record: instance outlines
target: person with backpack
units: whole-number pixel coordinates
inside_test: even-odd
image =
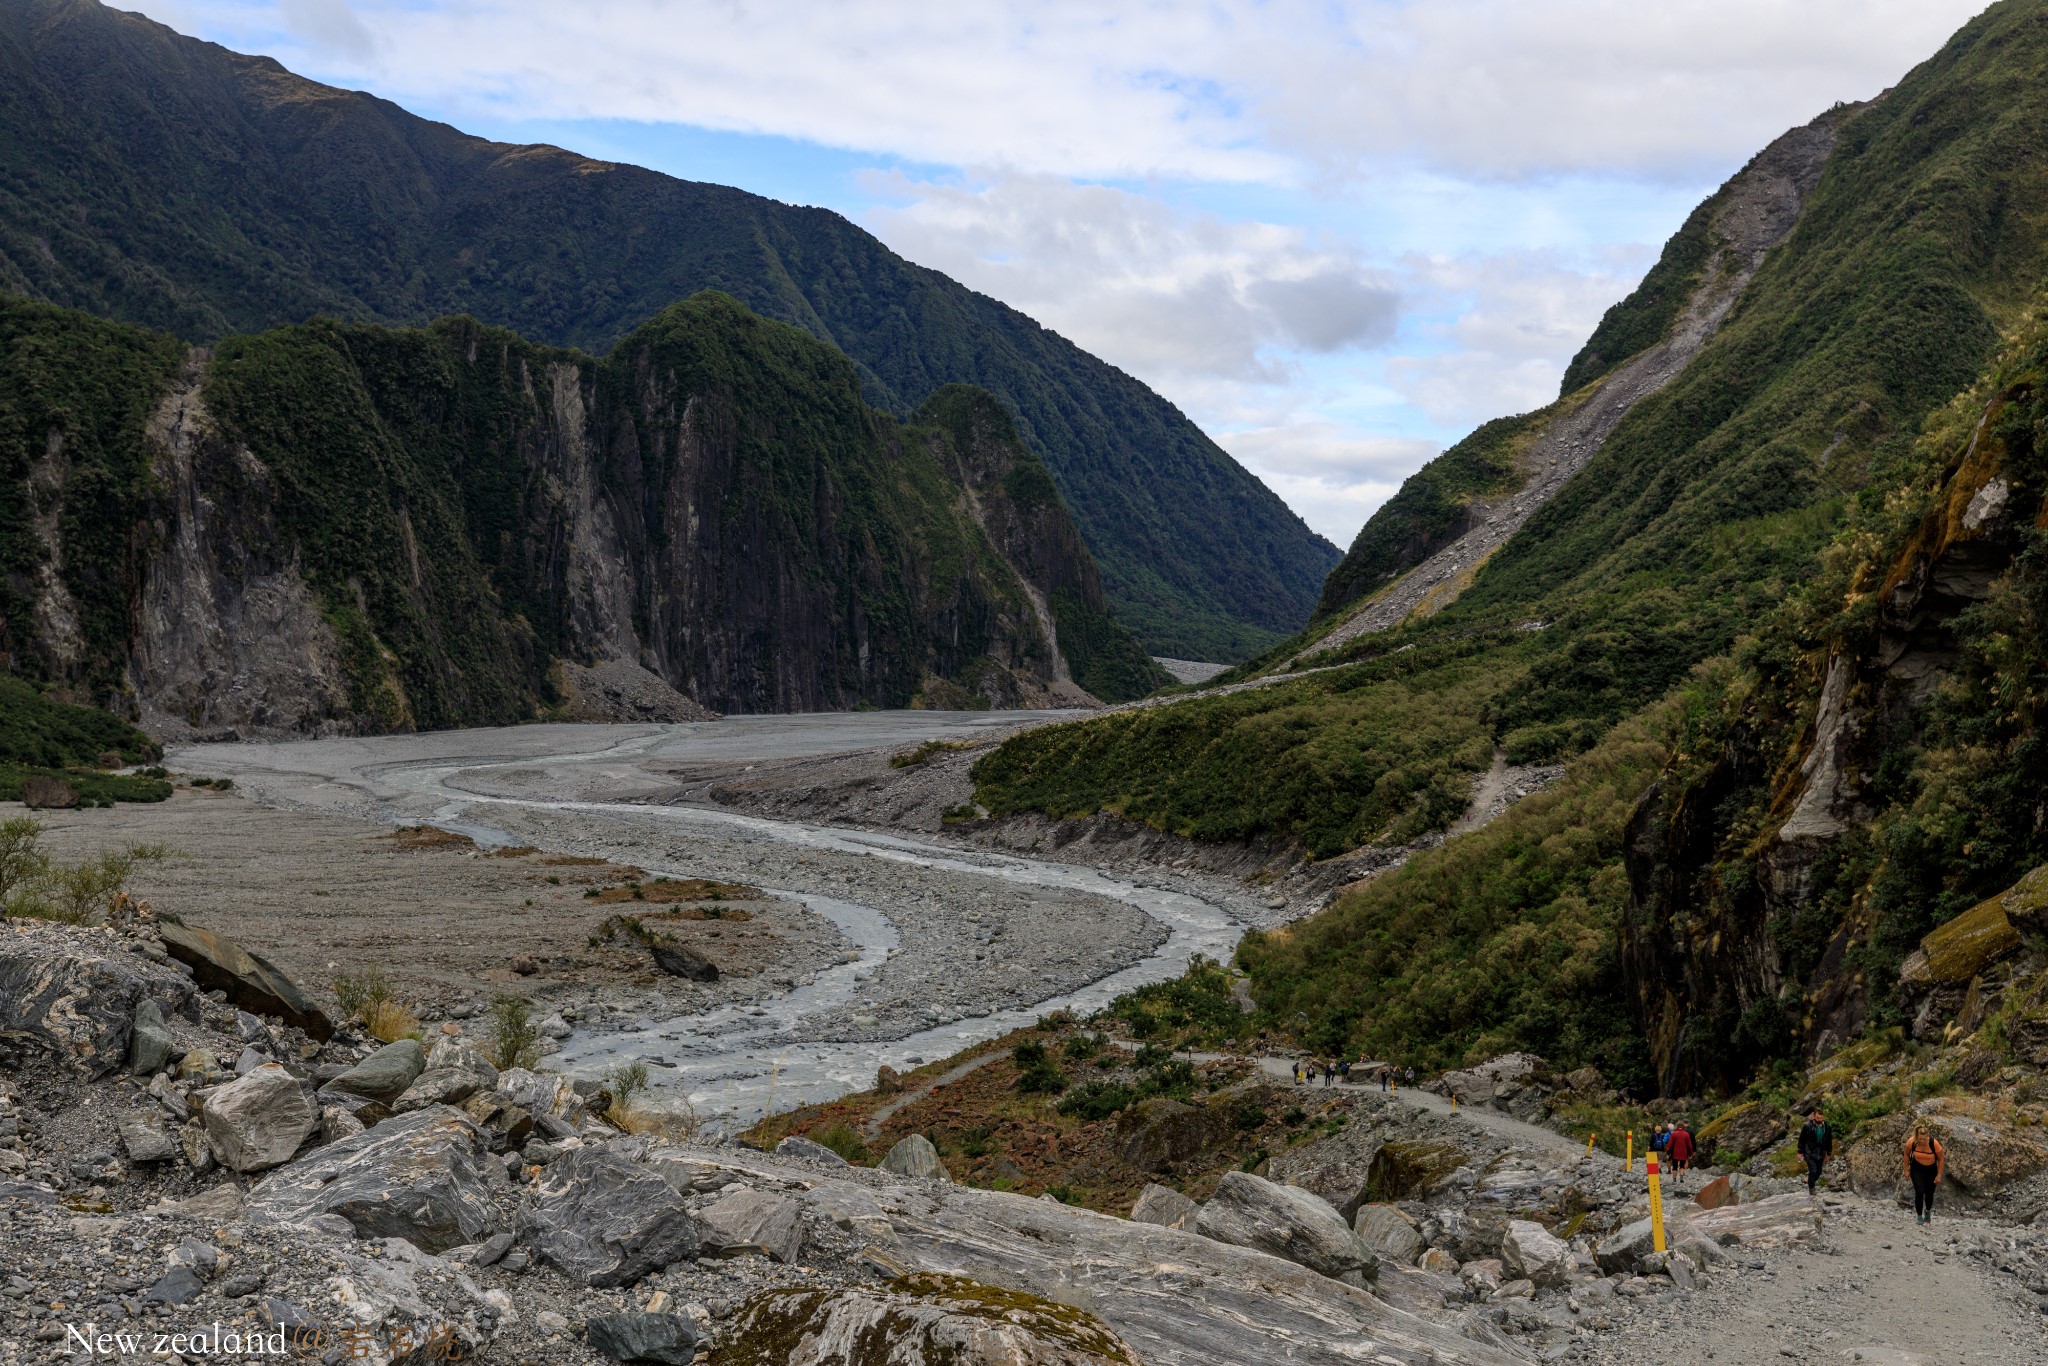
[[[1831,1126],[1826,1121],[1823,1110],[1816,1104],[1799,1133],[1796,1146],[1798,1154],[1805,1160],[1810,1197],[1815,1193],[1825,1162],[1834,1155],[1835,1136]]]
[[[1926,1124],[1916,1124],[1904,1147],[1905,1167],[1913,1188],[1916,1222],[1926,1224],[1931,1222],[1934,1194],[1945,1170],[1945,1151],[1942,1145],[1932,1137]]]
[[[1671,1127],[1664,1140],[1664,1147],[1670,1158],[1675,1171],[1687,1171],[1695,1150],[1695,1141],[1682,1120]]]
[[[1339,1080],[1339,1085],[1348,1085],[1351,1066],[1351,1061],[1347,1058],[1340,1061],[1338,1066]]]

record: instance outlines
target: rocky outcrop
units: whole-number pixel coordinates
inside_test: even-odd
[[[706,1247],[720,1251],[757,1250],[785,1264],[798,1262],[804,1238],[798,1201],[782,1195],[754,1190],[737,1190],[726,1195],[701,1211]]]
[[[1353,1219],[1354,1231],[1365,1245],[1373,1250],[1383,1266],[1389,1262],[1402,1265],[1413,1264],[1427,1245],[1413,1218],[1395,1206],[1384,1204],[1366,1204],[1359,1207]]]
[[[703,1229],[664,1179],[624,1158],[586,1147],[574,1150],[545,1169],[517,1223],[518,1239],[550,1266],[574,1280],[593,1287],[627,1285],[676,1261],[696,1258],[703,1241]]]
[[[1139,1359],[1108,1327],[1087,1311],[955,1277],[920,1275],[903,1279],[884,1290],[859,1288],[836,1291],[782,1290],[765,1292],[742,1304],[718,1349],[717,1366],[833,1366],[853,1362],[900,1363],[943,1362],[961,1366],[1139,1366]]]
[[[1178,1191],[1155,1183],[1148,1183],[1135,1201],[1129,1217],[1134,1221],[1154,1224],[1177,1229],[1191,1229],[1200,1211],[1200,1205]]]
[[[194,993],[191,981],[138,955],[123,952],[112,937],[98,931],[62,929],[33,922],[0,920],[0,1062],[12,1067],[48,1065],[87,1076],[99,1076],[121,1067],[128,1059],[136,1013],[145,1001],[155,1002],[161,1010],[190,1014]]]
[[[1304,1190],[1280,1186],[1243,1171],[1226,1173],[1208,1201],[1204,1203],[1193,1227],[1202,1236],[1267,1253],[1307,1267],[1323,1275],[1362,1284],[1377,1271],[1378,1256],[1326,1202]]]
[[[391,1119],[322,1149],[267,1178],[250,1193],[251,1213],[279,1222],[298,1223],[318,1215],[338,1215],[354,1227],[360,1237],[398,1237],[429,1253],[483,1240],[503,1223],[493,1198],[491,1168],[480,1133],[461,1114],[443,1107]]]
[[[1190,1104],[1164,1097],[1152,1097],[1120,1112],[1115,1123],[1119,1156],[1129,1165],[1143,1172],[1164,1172],[1229,1141],[1236,1131],[1229,1117],[1212,1106]]]
[[[1920,1103],[1909,1112],[1883,1117],[1871,1123],[1842,1156],[1849,1182],[1857,1193],[1907,1202],[1911,1196],[1902,1158],[1905,1141],[1915,1125],[1924,1122],[1945,1151],[1944,1195],[1975,1206],[2048,1169],[2048,1145],[2016,1123],[2009,1108],[1966,1097],[1937,1097]]]

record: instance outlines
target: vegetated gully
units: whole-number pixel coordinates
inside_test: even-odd
[[[604,856],[670,877],[731,877],[730,868],[690,866],[675,842],[677,836],[716,834],[1122,901],[1159,923],[1166,935],[1150,954],[1083,985],[1020,1008],[986,1010],[892,1039],[841,1038],[847,1006],[892,955],[918,953],[881,908],[805,890],[763,886],[800,902],[835,925],[859,954],[761,1003],[577,1029],[548,1064],[573,1075],[596,1076],[623,1062],[660,1059],[650,1070],[655,1090],[684,1093],[709,1131],[736,1131],[769,1114],[871,1086],[878,1065],[905,1068],[959,1051],[1063,1008],[1090,1013],[1137,985],[1176,977],[1195,953],[1226,960],[1245,927],[1229,910],[1197,895],[1090,868],[958,849],[882,834],[654,801],[670,787],[642,767],[653,761],[732,761],[805,757],[971,736],[1065,714],[898,712],[738,717],[683,725],[542,725],[370,738],[197,745],[173,749],[168,761],[182,771],[231,775],[243,794],[267,805],[357,818],[389,825],[428,823],[469,835],[487,848],[532,843],[556,853],[589,853],[573,835],[550,842],[548,813],[602,823]]]

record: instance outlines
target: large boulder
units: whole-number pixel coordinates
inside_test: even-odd
[[[481,1129],[490,1151],[501,1154],[522,1148],[533,1133],[534,1125],[531,1113],[522,1107],[512,1103],[496,1092],[480,1092],[463,1101],[459,1108]]]
[[[933,1145],[922,1134],[911,1134],[895,1143],[879,1165],[880,1170],[915,1179],[950,1181],[951,1177]]]
[[[319,1123],[319,1109],[300,1081],[278,1063],[266,1063],[206,1094],[202,1119],[207,1143],[217,1161],[231,1170],[246,1173],[268,1169],[289,1161]]]
[[[1646,1217],[1623,1226],[1600,1241],[1593,1252],[1600,1269],[1610,1274],[1621,1272],[1639,1273],[1652,1264],[1650,1259],[1655,1255],[1654,1232],[1650,1219]],[[1695,1222],[1711,1216],[1705,1212],[1690,1211],[1684,1204],[1672,1202],[1665,1207],[1666,1249],[1705,1235],[1698,1231]]]
[[[30,809],[73,809],[79,805],[79,793],[71,784],[60,778],[43,774],[32,774],[24,779],[21,794],[22,803]]]
[[[1451,1144],[1404,1140],[1384,1143],[1374,1155],[1369,1171],[1365,1197],[1368,1202],[1383,1203],[1422,1198],[1439,1183],[1466,1164],[1466,1153]]]
[[[1537,1223],[1513,1219],[1507,1225],[1502,1238],[1501,1259],[1505,1270],[1511,1278],[1530,1280],[1538,1287],[1559,1286],[1568,1284],[1575,1266],[1575,1258],[1571,1248]]]
[[[627,1366],[691,1366],[703,1335],[692,1320],[684,1316],[664,1313],[626,1312],[590,1316],[586,1323],[585,1334],[588,1345],[598,1354]]]
[[[952,1276],[917,1274],[880,1288],[768,1290],[744,1302],[721,1333],[718,1366],[838,1366],[845,1362],[905,1363],[945,1362],[952,1366],[1139,1366],[1138,1357],[1100,1320],[1084,1310]]]
[[[1924,1122],[1945,1151],[1944,1191],[1967,1202],[1980,1202],[2048,1168],[2048,1148],[2023,1130],[2015,1128],[1996,1106],[1966,1097],[1941,1097],[1922,1102],[1910,1112],[1886,1116],[1870,1124],[1844,1154],[1844,1166],[1851,1188],[1860,1194],[1904,1201],[1910,1188],[1904,1176],[1902,1148],[1914,1124]]]
[[[1164,1097],[1152,1097],[1124,1110],[1117,1117],[1115,1136],[1118,1154],[1129,1165],[1143,1172],[1160,1172],[1191,1161],[1233,1139],[1237,1131],[1229,1115],[1208,1106],[1190,1105]]]
[[[190,966],[198,983],[205,989],[223,991],[231,1002],[244,1010],[277,1017],[322,1042],[331,1037],[334,1028],[326,1015],[284,972],[266,958],[223,936],[192,926],[163,921],[158,927],[167,953]]]
[[[795,1158],[819,1163],[829,1167],[845,1167],[850,1165],[842,1155],[822,1144],[802,1135],[789,1135],[780,1140],[773,1151],[777,1157]]]
[[[403,1039],[384,1046],[353,1067],[330,1080],[320,1088],[320,1095],[355,1110],[358,1102],[371,1102],[391,1107],[425,1071],[425,1051],[417,1039]]]
[[[1227,1172],[1197,1216],[1195,1231],[1216,1241],[1263,1251],[1333,1278],[1350,1278],[1355,1282],[1371,1276],[1377,1268],[1377,1256],[1326,1201],[1302,1189],[1278,1185],[1247,1172]]]
[[[675,1262],[695,1259],[703,1243],[703,1230],[679,1196],[662,1177],[619,1156],[587,1147],[573,1150],[543,1170],[531,1205],[517,1217],[519,1239],[559,1272],[593,1288],[626,1285]]]
[[[496,1087],[499,1097],[527,1112],[538,1120],[544,1117],[558,1120],[573,1127],[579,1127],[587,1115],[587,1107],[569,1077],[553,1074],[541,1074],[522,1068],[509,1068],[499,1074]]]
[[[156,1114],[130,1115],[118,1123],[117,1130],[130,1160],[139,1163],[152,1163],[170,1160],[182,1155],[178,1140],[165,1128]]]
[[[1192,1229],[1201,1207],[1179,1191],[1155,1183],[1147,1183],[1134,1205],[1130,1215],[1131,1220],[1178,1229]]]
[[[397,1237],[431,1253],[485,1239],[503,1223],[492,1197],[493,1171],[481,1134],[462,1114],[438,1107],[391,1119],[320,1150],[262,1181],[250,1195],[251,1214],[293,1224],[325,1213],[342,1216],[364,1237]]]
[[[393,1113],[406,1113],[436,1105],[456,1106],[480,1092],[491,1089],[493,1081],[481,1072],[459,1067],[430,1068],[419,1075],[389,1106]]]
[[[1414,1221],[1397,1207],[1385,1204],[1365,1204],[1358,1207],[1353,1220],[1354,1232],[1384,1262],[1412,1265],[1421,1254],[1426,1242]]]
[[[72,929],[19,920],[0,921],[0,1069],[26,1072],[39,1064],[93,1078],[121,1068],[129,1059],[134,1017],[143,1000],[154,1001],[164,1010],[190,1013],[195,992],[192,983],[176,972],[115,948],[115,940],[104,932]]]
[[[721,1251],[757,1248],[779,1262],[787,1264],[798,1261],[804,1238],[798,1202],[788,1196],[748,1189],[728,1193],[701,1211],[701,1221],[706,1226],[705,1243],[707,1249]]]
[[[1306,1189],[1327,1201],[1349,1222],[1365,1200],[1372,1155],[1378,1145],[1349,1128],[1335,1136],[1282,1150],[1270,1159],[1267,1175],[1276,1182]]]
[[[721,973],[716,964],[687,945],[656,941],[649,945],[654,964],[662,972],[688,980],[702,982],[717,982]]]

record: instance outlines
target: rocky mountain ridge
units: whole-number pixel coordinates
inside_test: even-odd
[[[20,0],[0,10],[0,290],[156,329],[200,345],[322,316],[402,326],[463,314],[545,343],[603,353],[672,302],[712,288],[842,349],[854,362],[866,401],[904,421],[942,384],[971,383],[995,393],[1015,416],[1024,442],[1045,461],[1102,573],[1117,614],[1160,655],[1237,660],[1300,627],[1337,552],[1172,405],[1141,383],[1010,308],[899,257],[840,215],[543,146],[497,144],[415,116],[384,100],[299,78],[270,59],[234,53],[92,0]]]
[[[993,396],[961,386],[942,389],[908,426],[866,407],[852,366],[825,344],[711,293],[669,308],[601,361],[456,319],[416,332],[322,322],[224,342],[210,353],[61,310],[0,300],[17,398],[7,406],[15,475],[31,515],[12,539],[1,640],[13,668],[138,718],[160,737],[369,731],[512,722],[546,712],[616,719],[882,706],[1092,705],[1091,686],[1113,697],[1146,692],[1165,677],[1109,616],[1098,575],[1052,483]]]

